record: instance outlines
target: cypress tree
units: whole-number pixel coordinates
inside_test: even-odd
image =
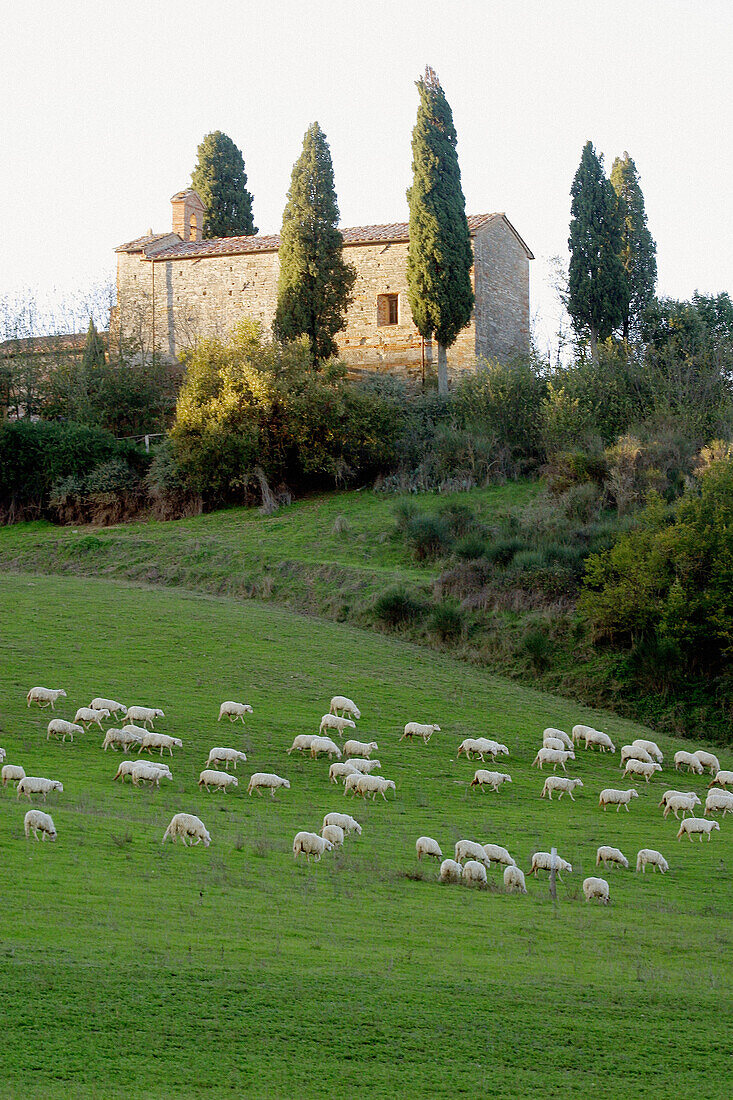
[[[350,299],[356,271],[343,260],[343,238],[338,228],[339,215],[330,150],[319,124],[315,121],[305,133],[301,155],[294,165],[283,220],[279,253],[280,268],[277,304],[273,328],[276,337],[284,343],[305,334],[309,340],[313,365],[336,354],[338,349],[333,337],[346,326],[345,311]]]
[[[198,147],[197,154],[197,164],[191,175],[192,186],[202,200],[205,209],[204,214],[203,237],[206,239],[256,234],[257,230],[253,222],[252,195],[246,188],[247,178],[242,153],[230,138],[219,130],[206,135]]]
[[[606,339],[622,324],[628,301],[628,286],[621,258],[621,217],[615,191],[604,174],[602,158],[597,155],[589,140],[585,146],[570,192],[572,199],[569,243],[570,257],[568,280],[567,308],[578,334],[589,333],[593,359],[597,362],[597,341]]]
[[[105,343],[103,338],[98,332],[92,318],[90,318],[87,334],[82,357],[82,369],[85,371],[93,370],[105,364]]]
[[[648,228],[644,200],[635,163],[625,151],[623,158],[616,158],[613,163],[610,180],[618,199],[622,221],[620,257],[626,274],[629,296],[623,320],[623,339],[628,341],[630,330],[654,296],[657,274],[656,245]]]
[[[413,182],[407,193],[410,214],[407,271],[408,297],[416,328],[425,339],[435,335],[438,345],[438,384],[440,393],[447,393],[447,349],[470,320],[475,299],[470,278],[473,256],[456,148],[457,138],[451,110],[436,74],[430,67],[426,67],[425,76],[416,83],[420,99],[415,127],[412,134]]]

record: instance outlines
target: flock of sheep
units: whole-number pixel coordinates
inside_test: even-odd
[[[180,739],[154,731],[154,720],[166,717],[160,708],[128,706],[100,696],[77,710],[73,722],[54,717],[47,725],[47,738],[73,739],[90,727],[123,714],[126,723],[106,730],[101,748],[137,753],[138,759],[122,760],[113,779],[159,787],[161,780],[172,780],[172,773],[161,757],[184,745]],[[361,714],[354,702],[345,696],[334,696],[316,734],[297,734],[287,753],[308,752],[313,760],[324,754],[331,761],[328,775],[331,783],[343,782],[345,795],[386,799],[388,790],[397,791],[394,781],[372,774],[382,766],[373,756],[379,745],[348,738],[341,748],[333,738],[343,739],[347,730],[354,730]],[[721,770],[718,758],[702,749],[692,753],[680,750],[674,754],[674,768],[701,776],[707,768],[711,775],[703,817],[690,816],[702,802],[694,791],[666,790],[659,805],[665,817],[682,813],[677,839],[709,836],[721,827],[709,815],[733,811],[733,771]],[[525,875],[505,847],[462,839],[455,844],[454,858],[445,858],[437,840],[421,835],[415,844],[418,861],[425,857],[440,859],[440,882],[487,885],[487,872],[495,864],[502,868],[506,891],[527,893]],[[567,775],[566,765],[575,759],[575,748],[582,743],[586,750],[615,753],[616,748],[608,735],[585,725],[575,725],[570,736],[562,730],[547,727],[532,767],[552,766],[553,774],[546,778],[540,796],[574,799],[574,793],[583,787],[581,779]],[[293,840],[293,853],[320,860],[323,853],[342,846],[349,833],[361,834],[361,825],[348,813],[327,813],[319,831],[300,830]],[[228,771],[247,759],[245,753],[231,747],[213,746],[198,781],[199,789],[225,791],[238,787],[238,778]],[[638,739],[620,750],[624,778],[650,780],[663,766],[663,753],[653,741]],[[21,765],[5,762],[6,752],[0,748],[2,786],[16,782],[18,798],[64,791],[59,780],[28,776]],[[211,836],[199,817],[183,812],[174,815],[163,836],[163,841],[181,839],[183,844],[210,844]],[[485,761],[510,754],[506,745],[488,738],[466,738],[458,747],[457,756]],[[31,808],[24,818],[25,837],[56,840],[57,832],[50,814]],[[572,865],[554,851],[533,853],[529,874],[545,870],[555,877],[572,872]],[[469,786],[497,792],[512,779],[508,773],[478,767]],[[248,793],[291,788],[288,780],[272,772],[254,772],[247,786]],[[629,811],[629,803],[639,795],[635,787],[626,789],[604,788],[598,797],[603,811],[610,805]],[[27,693],[27,704],[53,708],[67,693],[62,689],[34,688]],[[645,873],[647,866],[665,873],[670,866],[658,850],[643,847],[637,854],[636,870]],[[616,847],[601,845],[596,852],[596,866],[629,868],[628,858]],[[594,876],[586,878],[581,886],[586,900],[610,901],[609,881]],[[399,740],[418,740],[427,745],[439,725],[409,722]],[[218,720],[243,721],[253,711],[250,705],[227,700],[221,704]],[[139,759],[144,752],[160,754],[160,762]],[[224,772],[211,766],[224,764]]]

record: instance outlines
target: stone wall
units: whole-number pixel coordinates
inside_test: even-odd
[[[476,354],[483,358],[505,361],[519,354],[528,354],[530,346],[529,297],[529,262],[525,248],[505,220],[497,219],[476,234],[473,240],[476,300],[475,313],[476,341]]]

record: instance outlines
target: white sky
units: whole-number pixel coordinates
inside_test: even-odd
[[[617,0],[612,4],[583,0],[126,0],[37,0],[10,8],[6,0],[0,87],[1,211],[0,298],[31,289],[43,297],[60,298],[114,276],[114,247],[147,231],[170,228],[170,195],[188,185],[198,143],[206,132],[221,128],[243,151],[259,231],[278,231],[291,171],[308,124],[318,119],[330,143],[343,226],[407,220],[405,190],[410,181],[410,139],[417,107],[416,81],[427,61],[436,69],[453,110],[468,213],[503,210],[538,257],[531,268],[532,309],[540,348],[552,343],[559,316],[547,260],[567,250],[570,187],[585,141],[591,138],[610,170],[614,156],[630,151],[639,171],[652,233],[658,243],[659,293],[680,297],[732,289],[732,216],[733,2],[727,0]]]

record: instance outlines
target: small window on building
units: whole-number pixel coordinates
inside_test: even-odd
[[[377,296],[377,322],[379,326],[396,325],[399,323],[399,298],[398,294],[383,294]]]

